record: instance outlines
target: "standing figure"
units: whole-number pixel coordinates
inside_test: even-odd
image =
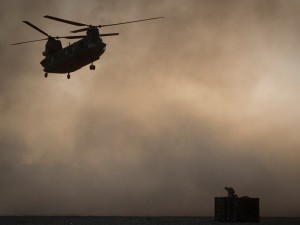
[[[226,191],[228,192],[228,196],[229,198],[236,197],[238,196],[235,194],[235,190],[231,187],[225,187]]]

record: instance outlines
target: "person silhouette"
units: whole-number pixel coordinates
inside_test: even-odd
[[[237,197],[236,193],[235,195],[235,190],[231,187],[225,187],[225,189],[228,193],[228,197],[232,198],[233,197]]]

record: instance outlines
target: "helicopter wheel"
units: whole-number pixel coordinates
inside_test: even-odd
[[[95,70],[96,66],[95,68],[95,65],[91,64],[90,66],[90,70]]]
[[[67,79],[70,79],[71,77],[69,73],[67,75]]]
[[[48,73],[46,73],[44,75],[46,79],[48,77]]]

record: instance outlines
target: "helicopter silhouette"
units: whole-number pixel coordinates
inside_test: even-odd
[[[67,78],[70,79],[71,76],[70,73],[78,70],[86,65],[90,64],[90,70],[95,70],[94,62],[100,59],[100,56],[104,53],[106,49],[106,45],[101,38],[107,36],[115,36],[120,34],[118,33],[108,33],[100,34],[99,29],[103,27],[114,26],[145,21],[159,19],[165,17],[157,17],[137,20],[103,25],[89,25],[55,17],[47,15],[43,17],[53,20],[77,26],[81,26],[85,28],[81,28],[70,32],[77,33],[81,32],[86,31],[86,35],[62,36],[58,36],[54,37],[50,35],[36,26],[31,23],[27,21],[23,21],[24,23],[43,34],[48,38],[46,38],[35,40],[16,43],[11,45],[17,45],[47,40],[45,47],[45,51],[42,53],[45,57],[40,63],[44,69],[45,74],[44,75],[46,79],[49,73],[67,74]],[[60,39],[81,39],[63,48]]]

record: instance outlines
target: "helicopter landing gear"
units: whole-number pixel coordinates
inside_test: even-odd
[[[67,74],[67,79],[70,79],[71,77],[70,73]]]
[[[90,70],[95,70],[96,66],[95,68],[95,65],[91,64],[90,66]]]
[[[48,73],[47,72],[44,74],[45,78],[49,77],[48,76]]]

